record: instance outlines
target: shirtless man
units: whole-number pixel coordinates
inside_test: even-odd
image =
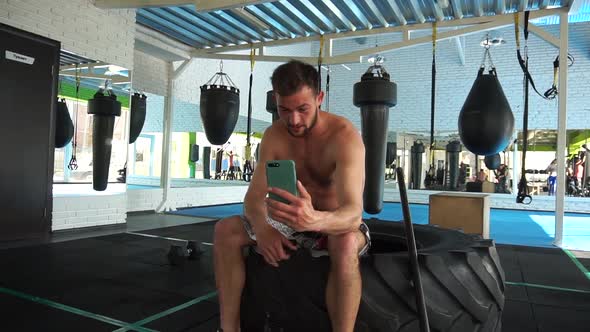
[[[310,242],[301,239],[297,232],[318,232],[323,236],[310,249],[327,249],[331,262],[326,294],[326,302],[333,330],[337,332],[353,331],[361,296],[361,277],[359,267],[359,256],[367,252],[370,242],[368,229],[362,221],[365,152],[363,142],[356,128],[347,119],[319,110],[325,93],[318,90],[318,74],[314,67],[297,61],[292,61],[276,68],[271,79],[277,102],[280,119],[265,131],[261,144],[259,165],[256,169],[244,200],[244,216],[234,216],[216,222],[214,240],[214,256],[216,283],[219,293],[221,327],[224,332],[239,332],[240,312],[240,300],[245,281],[245,266],[242,254],[243,246],[256,244],[258,251],[269,265],[278,267],[281,261],[289,259],[289,251]],[[298,180],[299,198],[279,188],[267,188],[265,168],[266,160],[290,159],[295,161]],[[291,201],[289,205],[266,199],[270,191]]]

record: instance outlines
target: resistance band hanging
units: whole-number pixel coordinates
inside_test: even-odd
[[[521,68],[525,76],[525,79],[529,81],[534,91],[542,98],[548,100],[552,100],[556,98],[558,94],[557,83],[558,85],[559,56],[556,57],[553,63],[553,78],[552,87],[542,94],[538,91],[531,75],[525,62],[529,60],[524,59],[521,53],[520,46],[520,35],[519,18],[520,14],[518,12],[514,14],[515,30],[515,36],[517,47],[517,57]],[[524,11],[524,29],[525,47],[524,52],[527,52],[527,44],[529,33],[529,28],[528,30],[530,11]],[[574,57],[568,53],[568,67],[574,64]]]
[[[324,35],[321,35],[320,38],[319,52],[318,61],[318,88],[317,94],[318,92],[318,95],[322,88],[321,85],[322,81],[321,76],[321,69],[323,61],[323,57],[324,39]]]
[[[252,177],[253,171],[251,160],[251,130],[252,108],[252,95],[253,75],[253,71],[255,62],[254,58],[256,53],[254,48],[252,47],[250,51],[250,60],[251,70],[249,80],[248,108],[247,127],[247,141],[245,151],[245,157],[246,159],[244,164],[243,181],[250,182]]]
[[[329,112],[330,104],[330,67],[328,64],[327,68],[326,87],[326,92],[325,96],[326,102],[326,106],[325,111],[328,112]]]
[[[528,186],[526,178],[526,168],[525,164],[528,145],[528,121],[529,87],[529,80],[532,84],[528,70],[528,47],[527,43],[528,39],[528,12],[525,12],[525,28],[524,32],[525,36],[524,54],[524,58],[521,56],[520,49],[518,22],[518,13],[515,13],[515,29],[517,45],[517,56],[524,73],[523,80],[524,107],[523,116],[523,144],[521,166],[521,176],[518,185],[518,193],[516,198],[516,202],[522,204],[530,204],[532,201],[532,197],[528,191]]]
[[[428,187],[434,184],[436,180],[436,175],[434,163],[434,152],[435,144],[434,140],[435,118],[435,108],[436,76],[436,40],[437,36],[436,33],[437,31],[436,22],[433,22],[432,29],[432,59],[431,82],[431,114],[430,125],[431,123],[430,132],[430,167],[426,174],[425,181],[425,186]]]
[[[77,134],[78,110],[79,98],[80,78],[78,64],[76,64],[75,75],[76,87],[76,91],[75,95],[76,97],[74,108],[73,124],[74,128],[74,132],[72,142],[72,156],[68,165],[68,170],[77,170],[78,166],[76,157],[77,143]]]

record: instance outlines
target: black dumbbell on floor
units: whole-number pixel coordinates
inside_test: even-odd
[[[184,266],[186,259],[192,260],[196,259],[202,255],[203,251],[200,244],[194,241],[187,241],[187,245],[183,248],[182,246],[178,245],[171,245],[167,257],[170,264],[174,266]]]

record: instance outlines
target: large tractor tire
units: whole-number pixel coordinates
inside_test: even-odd
[[[493,241],[455,231],[420,225],[413,225],[418,249],[418,257],[431,331],[445,331],[460,332],[465,331],[492,332],[501,331],[501,316],[504,305],[504,273]],[[331,331],[331,326],[325,302],[326,283],[330,265],[329,257],[314,258],[305,250],[299,250],[293,253],[290,259],[281,263],[279,268],[270,267],[260,255],[251,249],[246,261],[247,277],[242,299],[241,314],[242,332],[271,332]],[[371,231],[372,247],[368,255],[361,259],[360,266],[362,277],[362,298],[356,322],[355,332],[420,331],[403,223],[398,222],[366,221]]]

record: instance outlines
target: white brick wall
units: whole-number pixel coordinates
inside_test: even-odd
[[[133,54],[135,30],[135,9],[107,10],[96,8],[91,0],[6,0],[0,2],[0,22],[56,40],[60,40],[64,49],[86,57],[118,65],[129,69],[133,69]]]
[[[134,50],[134,68],[132,80],[133,90],[142,91],[162,96],[166,96],[168,83],[168,70],[166,62],[150,55],[137,50]]]
[[[116,224],[122,224],[126,222],[127,206],[127,196],[124,192],[118,194],[91,196],[55,196],[53,199],[53,208],[52,231],[85,227],[98,226]]]
[[[169,204],[177,208],[202,206],[232,203],[242,203],[248,186],[223,186],[221,187],[198,187],[176,188],[171,188],[169,194]],[[145,190],[129,190],[127,193],[127,212],[155,210],[162,201],[163,189],[147,189]]]

